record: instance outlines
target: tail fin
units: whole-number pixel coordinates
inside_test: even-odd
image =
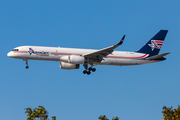
[[[165,38],[168,31],[169,30],[161,30],[153,37],[139,50],[136,52],[145,53],[149,54],[149,57],[153,56],[158,54],[161,48]]]

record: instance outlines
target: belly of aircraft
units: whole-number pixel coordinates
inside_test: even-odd
[[[94,64],[101,65],[116,65],[123,66],[134,65],[138,65],[145,64],[153,62],[148,60],[142,59],[115,59],[107,58],[103,60],[102,59],[101,63],[96,63]]]

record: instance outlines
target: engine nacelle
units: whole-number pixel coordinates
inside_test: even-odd
[[[77,64],[84,64],[85,60],[85,58],[81,56],[77,55],[71,55],[69,56],[64,56],[60,57],[60,61],[68,63]]]
[[[79,69],[80,64],[79,66],[79,64],[74,64],[62,62],[60,62],[60,68],[63,69],[71,70],[72,69]]]

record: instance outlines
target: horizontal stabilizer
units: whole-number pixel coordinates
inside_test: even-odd
[[[170,52],[166,53],[165,53],[157,55],[147,58],[146,59],[150,60],[154,60],[159,59],[166,55],[170,54]]]

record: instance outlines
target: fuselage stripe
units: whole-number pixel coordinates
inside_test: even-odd
[[[148,56],[148,54],[145,54],[145,55],[138,57],[130,57],[126,56],[128,57],[124,56],[107,56],[107,58],[115,58],[128,59],[136,59],[143,58]],[[65,53],[53,52],[49,52],[53,55],[81,55],[83,54],[71,53]],[[15,53],[28,53],[28,51],[12,51]],[[42,56],[49,56],[47,55],[39,55]]]
[[[28,53],[28,51],[12,51],[15,53]]]

